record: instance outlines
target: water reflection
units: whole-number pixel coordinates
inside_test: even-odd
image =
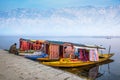
[[[94,79],[103,75],[102,73],[99,73],[99,66],[94,66],[96,67],[93,67],[89,69],[86,70],[85,68],[84,70],[80,72],[80,76],[83,76],[89,79]],[[79,74],[78,73],[78,75],[79,75]]]
[[[95,65],[85,66],[81,67],[69,68],[58,68],[69,72],[70,72],[77,75],[82,78],[85,78],[87,80],[94,80],[98,78],[99,78],[104,75],[105,72],[100,70],[103,70],[101,69],[102,67],[100,66],[107,64],[108,69],[109,73],[110,71],[109,72],[110,68],[109,63],[113,62],[115,60],[110,59],[106,61]]]

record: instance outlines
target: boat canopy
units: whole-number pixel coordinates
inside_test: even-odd
[[[105,48],[98,46],[94,45],[92,46],[81,44],[69,42],[59,41],[45,40],[36,40],[26,39],[20,38],[20,50],[24,51],[28,50],[26,51],[31,50],[39,50],[42,44],[49,44],[47,45],[51,44],[55,44],[61,46],[66,46],[70,44],[74,46],[85,48],[92,48],[101,49],[105,49]]]
[[[92,48],[105,49],[105,48],[95,45],[88,45],[75,43],[69,42],[57,41],[55,41],[45,40],[49,43],[61,45],[68,44],[73,44],[75,46],[83,47],[86,48],[84,47]]]

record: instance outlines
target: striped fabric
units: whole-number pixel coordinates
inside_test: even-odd
[[[90,61],[98,61],[99,59],[98,53],[97,49],[90,49],[89,53],[89,57]]]

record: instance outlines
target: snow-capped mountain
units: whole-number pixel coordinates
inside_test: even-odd
[[[44,18],[49,17],[47,18],[52,17],[56,17],[54,16],[58,17],[71,18],[84,18],[82,17],[90,18],[101,17],[108,18],[106,17],[112,18],[116,18],[114,17],[119,16],[120,10],[120,6],[116,6],[104,7],[106,8],[102,7],[97,8],[90,6],[86,6],[88,7],[81,7],[73,8],[69,8],[53,9],[45,10],[35,9],[31,9],[19,8],[7,11],[0,11],[0,18]]]
[[[60,32],[59,29],[65,33],[67,34],[65,28],[65,27],[72,28],[74,29],[68,29],[68,33],[74,32],[73,31],[73,30],[77,32],[74,34],[84,34],[84,32],[81,32],[77,29],[80,28],[82,30],[86,30],[86,28],[87,26],[87,29],[92,30],[94,29],[95,30],[94,33],[98,32],[100,29],[101,31],[107,27],[111,27],[111,29],[108,28],[105,33],[108,34],[111,30],[117,30],[114,28],[116,28],[120,27],[120,5],[117,6],[101,7],[91,7],[93,6],[80,7],[74,8],[76,7],[67,8],[53,9],[45,10],[35,9],[31,9],[19,8],[7,11],[0,11],[0,28],[1,30],[8,29],[8,27],[11,27],[11,29],[17,27],[18,27],[20,32],[22,32],[22,28],[30,29],[28,28],[31,27],[35,27],[31,30],[36,31],[36,27],[37,29],[39,26],[40,31],[49,31],[49,29],[54,30],[58,30],[56,31]],[[88,31],[87,34],[89,34]],[[99,26],[99,30],[98,28]],[[22,27],[19,27],[20,26]],[[45,27],[47,28],[44,28]]]

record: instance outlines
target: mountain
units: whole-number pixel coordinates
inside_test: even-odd
[[[120,22],[120,5],[116,5],[118,6],[100,7],[87,6],[83,7],[71,7],[67,8],[51,9],[45,10],[35,9],[19,8],[7,11],[0,11],[0,26],[1,34],[8,34],[8,31],[13,31],[17,26],[17,30],[14,31],[16,32],[12,32],[9,34],[17,34],[15,33],[24,34],[30,34],[34,33],[39,35],[41,32],[41,35],[45,34],[56,35],[94,35],[117,35],[119,34]],[[31,27],[31,33],[29,33],[30,29]],[[27,33],[24,32],[29,32]],[[5,30],[7,31],[4,31]],[[51,30],[53,31],[50,31]]]
[[[0,13],[0,18],[14,18],[12,17],[17,18],[43,18],[58,17],[68,18],[72,19],[70,18],[76,18],[74,19],[79,18],[77,19],[82,18],[82,19],[85,18],[98,19],[99,16],[99,18],[108,19],[116,19],[116,17],[120,17],[120,6],[116,6],[104,7],[106,8],[102,7],[98,7],[98,8],[90,6],[85,6],[87,7],[80,7],[74,8],[76,7],[69,8],[53,9],[45,10],[35,9],[31,9],[19,8],[7,11],[2,12],[1,10]]]

